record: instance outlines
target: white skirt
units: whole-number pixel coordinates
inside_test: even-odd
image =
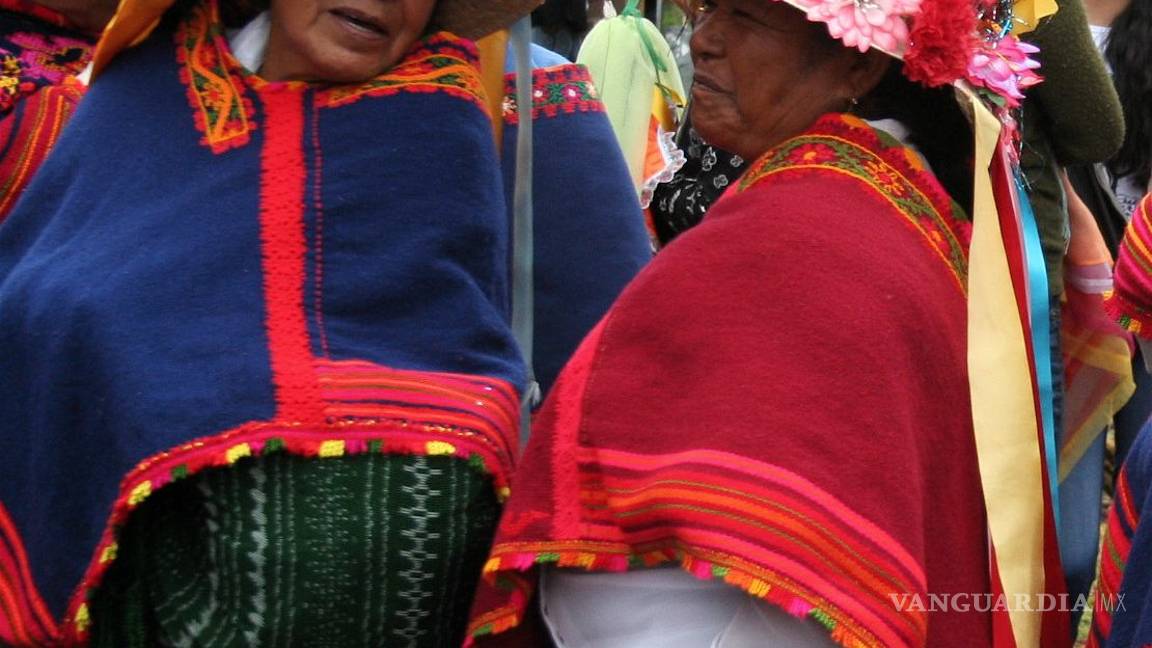
[[[540,587],[541,613],[557,648],[836,648],[826,630],[815,621],[796,618],[721,581],[698,579],[675,566],[624,572],[602,572],[549,568],[543,570]]]

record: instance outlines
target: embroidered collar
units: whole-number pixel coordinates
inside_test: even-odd
[[[737,192],[747,191],[767,178],[784,174],[835,171],[858,179],[880,194],[894,206],[951,267],[961,291],[967,292],[967,243],[969,226],[958,217],[954,203],[927,167],[920,155],[883,131],[877,131],[866,122],[848,114],[829,114],[819,119],[809,131],[786,141],[770,150],[751,166],[737,187]]]
[[[383,74],[361,84],[328,86],[297,81],[269,82],[244,67],[234,54],[224,33],[216,0],[211,0],[192,8],[177,29],[175,38],[181,79],[185,86],[197,127],[203,135],[201,142],[218,154],[245,145],[256,128],[252,99],[263,92],[288,90],[313,93],[317,107],[324,108],[350,104],[364,97],[389,95],[404,92],[444,92],[467,100],[486,111],[487,103],[477,67],[479,55],[471,42],[443,32],[427,36],[397,65]]]

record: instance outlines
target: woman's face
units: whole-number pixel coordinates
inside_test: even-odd
[[[710,144],[752,160],[772,147],[806,130],[821,114],[845,109],[853,96],[849,71],[854,51],[820,42],[828,38],[824,24],[809,22],[801,11],[775,0],[704,0],[696,19],[690,48],[695,69],[692,91],[692,124]]]
[[[266,56],[260,75],[271,81],[295,80],[316,82],[353,83],[365,81],[382,73],[396,64],[424,33],[435,6],[435,0],[271,0],[271,29]]]

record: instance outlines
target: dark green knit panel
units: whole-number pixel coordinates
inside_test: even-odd
[[[237,463],[233,468],[207,471],[158,492],[141,506],[122,533],[118,558],[91,603],[94,645],[101,648],[167,645],[192,647],[289,646],[352,648],[363,646],[420,647],[459,646],[476,582],[485,559],[499,510],[489,479],[456,458],[368,454],[318,460],[277,454]]]

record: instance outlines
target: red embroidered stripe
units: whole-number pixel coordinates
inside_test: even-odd
[[[779,492],[773,497],[766,496],[770,489],[761,489],[764,494],[741,493],[742,485],[720,486],[718,477],[708,476],[694,482],[689,472],[673,470],[658,480],[586,480],[580,493],[587,509],[606,507],[587,515],[589,520],[606,526],[596,532],[597,537],[624,524],[637,530],[627,536],[632,543],[642,542],[647,537],[657,540],[674,533],[677,525],[661,524],[671,511],[676,520],[692,521],[693,528],[708,529],[737,539],[750,532],[760,531],[757,541],[763,543],[763,534],[778,536],[777,540],[788,543],[790,552],[803,554],[806,562],[827,564],[829,573],[839,573],[865,584],[881,603],[890,603],[882,593],[907,591],[908,582],[891,577],[879,564],[884,561],[874,548],[851,545],[839,532],[823,526],[808,514],[808,503],[786,492]],[[761,516],[761,512],[771,512],[771,519]],[[763,551],[753,548],[753,556]]]
[[[510,471],[515,458],[519,412],[515,391],[510,384],[502,381],[461,374],[405,371],[361,361],[321,361],[315,363],[320,387],[326,404],[325,412],[328,422],[358,422],[382,420],[404,421],[406,425],[428,425],[457,435],[470,436],[490,449],[486,455],[497,462],[492,468],[503,472]]]
[[[6,509],[0,503],[0,644],[16,646],[47,645],[57,633],[57,629],[41,598],[32,578],[26,553],[21,539]]]
[[[584,450],[579,459],[585,477],[581,495],[586,511],[605,505],[612,511],[608,523],[633,547],[647,541],[661,547],[670,538],[689,539],[692,550],[740,555],[783,578],[810,586],[813,594],[832,601],[873,630],[887,623],[907,640],[926,633],[926,620],[921,616],[898,614],[888,594],[920,592],[926,588],[924,573],[909,553],[886,533],[804,478],[781,468],[714,451],[693,451],[670,456],[642,456],[631,453]],[[589,529],[585,537],[611,538]]]
[[[1086,648],[1097,648],[1104,645],[1111,632],[1113,611],[1107,603],[1117,600],[1121,588],[1124,570],[1131,550],[1132,534],[1139,524],[1139,517],[1134,506],[1126,470],[1122,470],[1117,480],[1115,498],[1109,514],[1101,547],[1096,599],[1092,620],[1092,628]]]
[[[844,646],[922,646],[927,634],[927,614],[922,610],[898,608],[891,595],[926,595],[926,575],[917,560],[890,535],[805,478],[780,467],[723,452],[704,450],[658,455],[580,448],[575,459],[578,467],[581,525],[565,533],[584,540],[512,542],[496,545],[485,571],[489,578],[498,578],[545,563],[612,571],[675,560],[698,577],[720,579],[774,603],[793,614],[817,619]],[[523,611],[514,602],[474,620],[469,634],[477,636],[513,626]]]
[[[23,101],[23,106],[3,120],[3,127],[0,131],[0,148],[7,151],[0,163],[0,221],[6,216],[22,193],[34,173],[45,160],[83,93],[82,87],[73,79],[68,79],[63,85],[45,87]]]
[[[306,244],[303,219],[306,195],[305,162],[303,149],[304,117],[302,93],[294,89],[268,86],[260,93],[266,116],[265,141],[261,157],[260,218],[267,329],[277,404],[276,419],[315,424],[323,422],[323,408],[314,370],[304,307],[305,264]]]

